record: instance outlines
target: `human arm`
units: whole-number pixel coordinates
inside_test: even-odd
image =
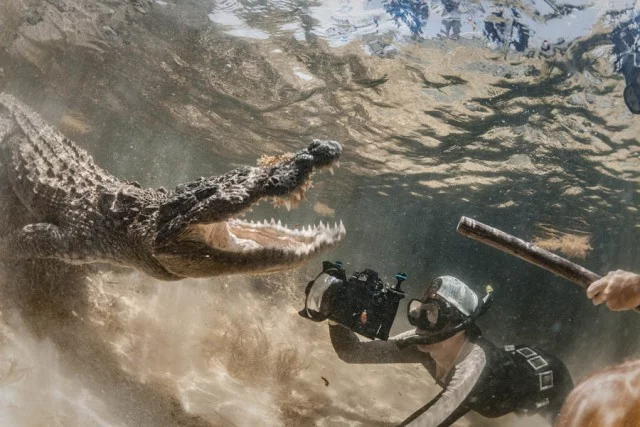
[[[421,408],[397,427],[448,427],[470,410],[464,403],[477,383],[486,365],[486,355],[480,346],[474,345],[463,361],[455,366],[455,372],[443,391],[426,405]]]
[[[395,341],[407,334],[413,334],[415,331],[409,331],[391,338],[386,341],[381,340],[363,341],[352,331],[340,325],[336,324],[330,323],[329,328],[330,336],[332,344],[339,358],[348,363],[374,364],[383,363],[423,363],[427,357],[426,354],[420,352],[414,346],[400,350]]]
[[[606,276],[605,276],[591,284],[587,289],[587,296],[592,300],[595,306],[605,302],[608,308],[615,311],[629,310],[634,309],[640,306],[640,275],[622,270],[610,271]]]

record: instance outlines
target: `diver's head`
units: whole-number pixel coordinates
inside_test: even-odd
[[[626,105],[629,111],[634,114],[640,114],[640,68],[634,65],[625,75],[625,79],[627,84],[623,92],[623,97]]]
[[[411,300],[408,305],[407,311],[409,323],[416,327],[416,333],[427,338],[432,337],[433,341],[425,344],[433,344],[443,341],[472,326],[477,313],[482,301],[474,291],[457,278],[450,276],[441,276],[432,281],[428,286],[422,298]]]

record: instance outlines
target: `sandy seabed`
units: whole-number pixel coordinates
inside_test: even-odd
[[[307,321],[299,317],[295,307],[301,286],[293,273],[255,279],[225,278],[162,283],[137,273],[90,273],[83,296],[71,295],[63,307],[50,307],[61,300],[42,301],[40,290],[35,290],[32,299],[17,301],[13,308],[4,303],[0,323],[0,334],[3,350],[0,360],[0,424],[4,426],[127,426],[131,425],[300,426],[394,425],[438,393],[438,388],[421,365],[349,365],[339,360],[332,350],[326,325]],[[469,420],[460,420],[456,426],[471,425]],[[516,422],[514,417],[505,417],[505,421]]]

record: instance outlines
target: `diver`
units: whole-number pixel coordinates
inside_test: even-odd
[[[620,63],[620,71],[623,75],[625,79],[625,87],[623,91],[623,97],[625,104],[630,112],[633,114],[640,114],[640,57],[638,57],[638,53],[624,55]]]
[[[484,338],[475,321],[487,308],[491,300],[481,298],[463,282],[451,276],[443,276],[437,278],[428,285],[423,297],[409,301],[407,311],[409,323],[416,328],[385,340],[361,341],[353,331],[329,320],[331,341],[339,358],[349,363],[422,363],[443,391],[404,421],[401,426],[449,426],[470,411],[474,411],[485,417],[494,418],[514,412],[520,415],[540,414],[552,425],[558,415],[566,396],[574,386],[566,366],[557,358],[532,345],[509,345],[501,348]]]
[[[640,17],[635,15],[629,20],[621,23],[611,32],[611,39],[613,46],[612,53],[614,57],[614,70],[622,74],[625,80],[625,88],[623,92],[623,98],[628,109],[633,114],[640,114]]]

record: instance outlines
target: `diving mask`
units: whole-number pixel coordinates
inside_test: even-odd
[[[419,329],[427,331],[439,331],[453,320],[460,317],[455,308],[454,308],[442,298],[435,296],[436,297],[426,298],[422,300],[414,299],[409,302],[407,312],[409,323]]]

